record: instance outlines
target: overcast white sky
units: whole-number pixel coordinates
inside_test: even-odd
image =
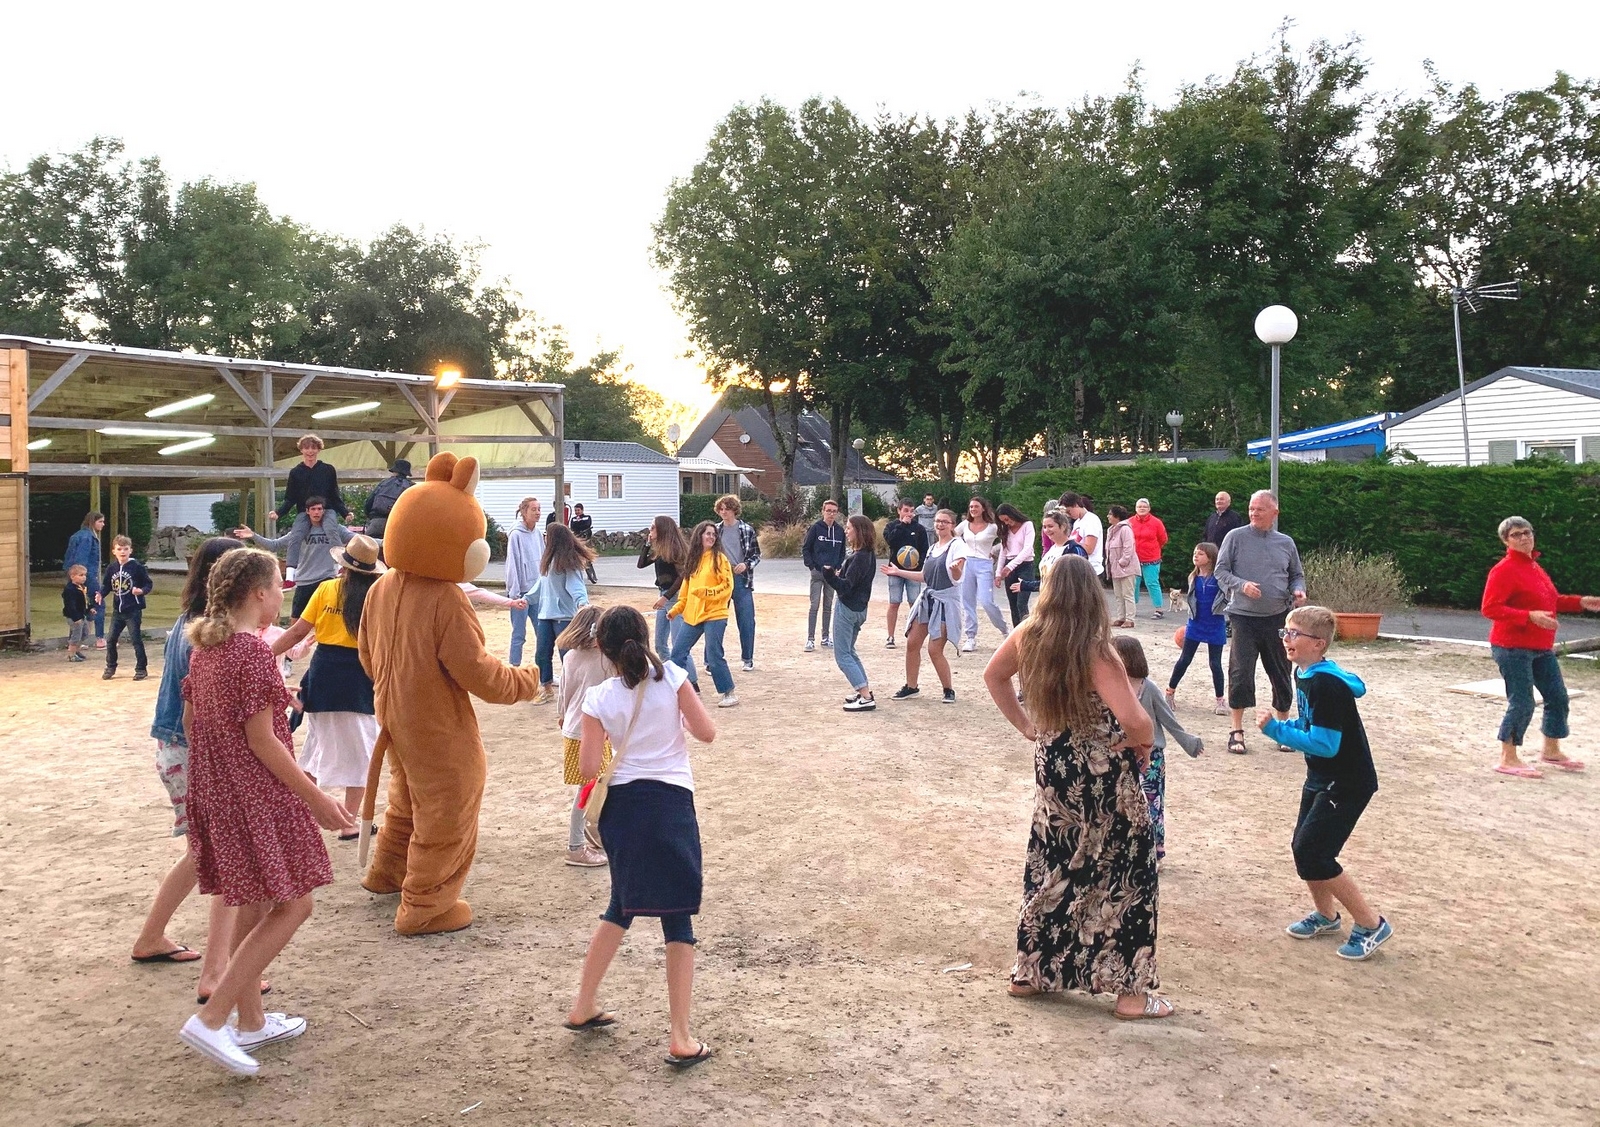
[[[699,407],[709,399],[648,253],[650,230],[671,180],[690,171],[716,122],[736,103],[767,96],[793,106],[811,95],[836,96],[865,116],[880,108],[947,116],[1028,90],[1054,106],[1117,90],[1137,62],[1153,99],[1163,103],[1179,85],[1229,73],[1238,60],[1268,48],[1280,19],[1295,19],[1294,41],[1360,35],[1376,91],[1421,90],[1427,58],[1452,82],[1474,81],[1488,94],[1546,84],[1558,69],[1595,78],[1600,4],[1568,0],[1525,6],[1359,1],[1314,4],[1241,0],[1228,4],[854,2],[613,4],[278,2],[210,3],[11,5],[5,18],[7,91],[0,117],[0,161],[16,168],[36,153],[74,149],[95,134],[120,136],[133,156],[158,155],[174,179],[254,180],[270,209],[324,231],[367,239],[397,221],[488,243],[487,272],[506,276],[545,320],[564,323],[580,356],[601,344],[622,349],[637,379]]]

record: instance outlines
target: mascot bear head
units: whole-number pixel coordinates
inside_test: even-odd
[[[393,505],[383,539],[384,558],[389,568],[454,583],[471,581],[481,574],[490,557],[484,513],[474,495],[479,476],[477,459],[442,451],[430,459],[423,482],[405,490]]]

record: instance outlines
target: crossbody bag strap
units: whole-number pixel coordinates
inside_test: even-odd
[[[641,682],[633,691],[635,700],[628,724],[621,735],[620,741],[613,743],[613,756],[605,777],[608,784],[625,752],[627,744],[641,712],[646,688],[649,679],[647,674],[646,680]]]

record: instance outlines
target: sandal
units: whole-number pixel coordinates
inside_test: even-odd
[[[1553,759],[1541,756],[1538,761],[1540,764],[1571,772],[1579,772],[1586,769],[1584,762],[1569,758]]]
[[[1243,736],[1243,730],[1234,730],[1229,733],[1226,750],[1230,753],[1241,755],[1247,754],[1247,748]]]
[[[1120,1020],[1166,1019],[1175,1013],[1175,1006],[1168,1000],[1153,994],[1145,994],[1143,1007],[1139,1012],[1129,1013],[1114,1009],[1114,1016]]]
[[[1176,691],[1172,688],[1168,688],[1164,690],[1165,702],[1169,708],[1175,708],[1175,697]]]
[[[1501,764],[1494,768],[1495,772],[1515,777],[1529,779],[1542,779],[1543,775],[1538,769],[1527,764],[1518,764],[1513,765]]]

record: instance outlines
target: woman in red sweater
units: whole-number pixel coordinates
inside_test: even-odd
[[[1135,577],[1134,606],[1136,611],[1140,582],[1148,590],[1153,607],[1153,618],[1163,618],[1164,599],[1159,576],[1162,551],[1169,538],[1163,522],[1152,513],[1148,498],[1138,498],[1135,514],[1129,521],[1140,568]]]
[[[1489,642],[1505,683],[1508,706],[1500,727],[1501,760],[1495,771],[1520,778],[1543,778],[1538,768],[1521,760],[1518,751],[1534,712],[1533,688],[1537,686],[1545,702],[1541,727],[1544,740],[1539,762],[1568,771],[1582,771],[1585,764],[1567,757],[1560,749],[1560,740],[1568,736],[1568,696],[1554,650],[1558,612],[1600,611],[1600,597],[1561,595],[1536,558],[1534,531],[1530,523],[1518,515],[1503,519],[1497,532],[1508,550],[1505,557],[1489,571],[1481,605],[1482,614],[1493,621]]]

